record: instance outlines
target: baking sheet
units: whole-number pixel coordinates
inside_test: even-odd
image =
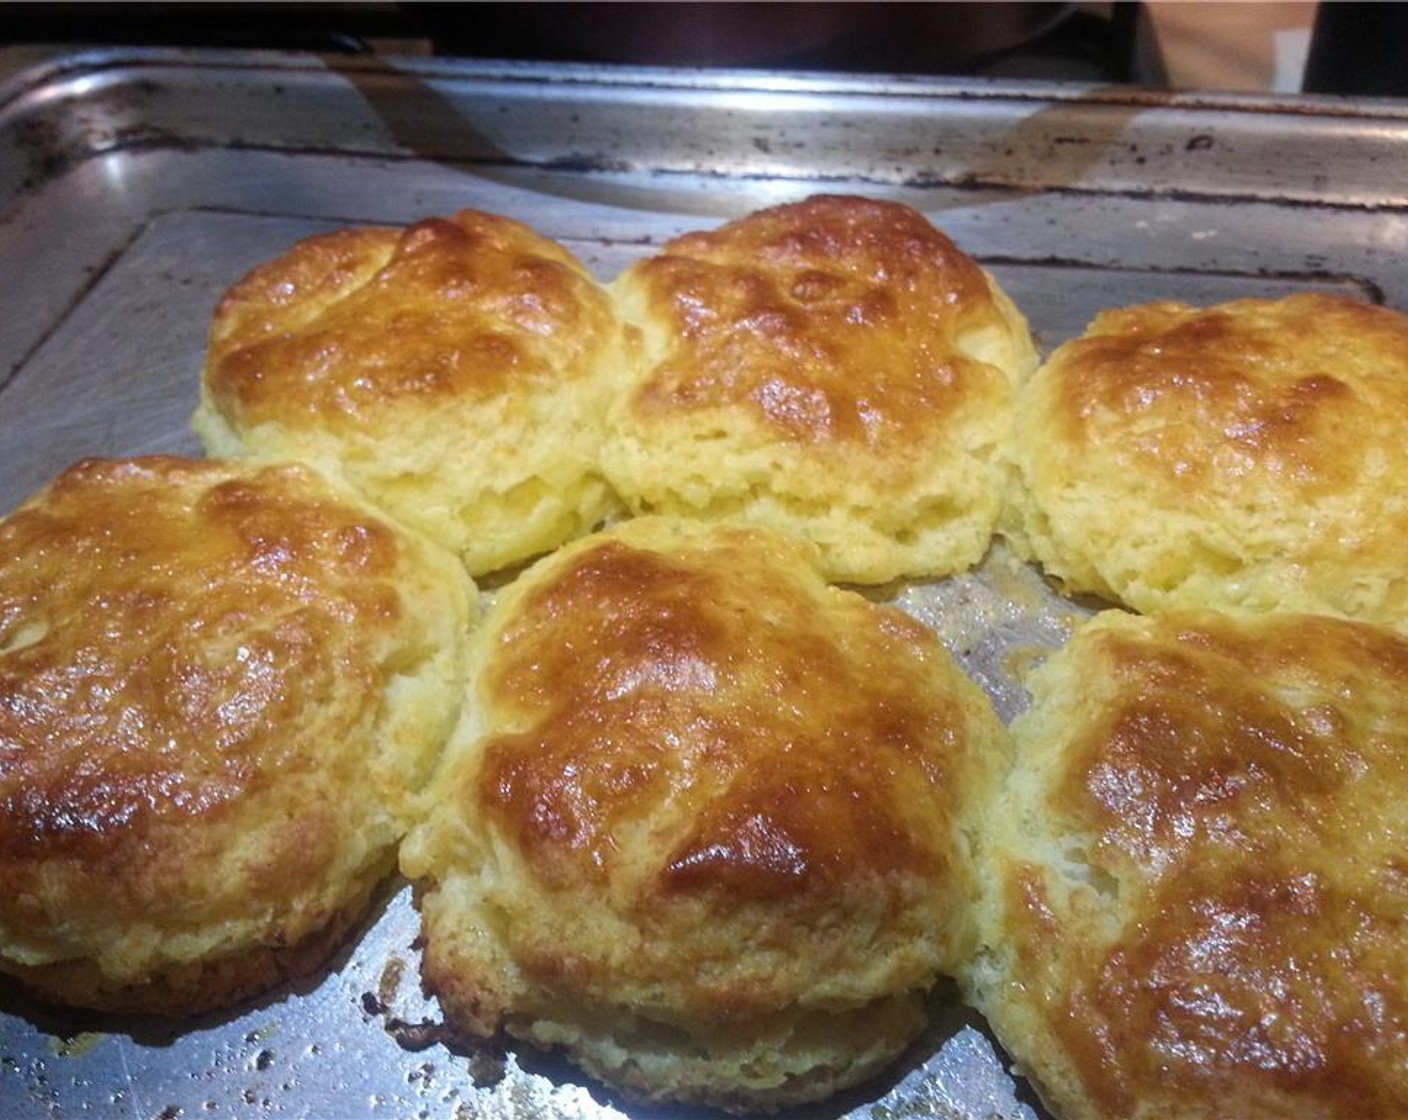
[[[399,222],[473,206],[514,216],[565,242],[605,280],[670,236],[824,189],[893,198],[919,208],[995,272],[1049,350],[1104,307],[1163,297],[1200,302],[1326,287],[1408,308],[1405,113],[1393,103],[1180,97],[1060,86],[648,70],[159,51],[19,52],[0,52],[0,513],[81,456],[199,451],[188,429],[210,313],[221,292],[250,268],[309,234],[353,223]],[[0,1116],[162,1118],[199,1116],[580,1117],[679,1115],[628,1108],[568,1066],[538,1054],[492,1058],[448,1050],[432,1029],[439,1013],[419,992],[410,892],[391,883],[374,917],[327,970],[250,1008],[180,1026],[53,1013],[0,985]],[[1025,703],[1021,674],[1086,612],[998,553],[961,578],[875,590],[933,626],[1009,717]],[[934,994],[932,1030],[887,1079],[796,1116],[1034,1118],[1043,1113],[974,1016],[945,988]]]

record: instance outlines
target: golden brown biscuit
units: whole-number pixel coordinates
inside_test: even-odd
[[[933,635],[908,616],[823,584],[809,545],[761,530],[642,518],[565,547],[509,587],[471,643],[471,700],[430,791],[427,818],[402,845],[402,870],[421,883],[426,978],[452,1026],[473,1039],[505,1032],[540,1046],[561,1046],[584,1069],[634,1097],[759,1111],[820,1098],[870,1075],[895,1058],[925,1024],[924,993],[971,946],[970,806],[1006,760],[1005,729]]]
[[[1408,639],[1365,623],[1289,613],[1235,617],[1205,612],[1139,617],[1111,611],[1096,617],[1033,680],[1034,706],[1012,724],[1018,763],[991,811],[984,938],[965,985],[1059,1118],[1366,1120],[1408,1114]]]
[[[1408,585],[1402,557],[1408,544],[1408,441],[1408,317],[1343,297],[1305,294],[1274,301],[1246,299],[1207,309],[1162,302],[1100,314],[1081,339],[1061,346],[1019,394],[1012,449],[1017,481],[1004,527],[1019,554],[1038,561],[1071,591],[1096,593],[1144,611],[1217,605],[1339,613],[1401,627],[1408,621]]]
[[[472,587],[453,555],[407,534],[305,469],[151,458],[78,463],[0,524],[0,937],[0,968],[50,1000],[91,1008],[183,1014],[228,1005],[319,963],[363,912],[373,889],[394,866],[394,851],[458,709]]]
[[[233,286],[216,311],[195,428],[210,454],[313,461],[344,476],[394,515],[460,554],[474,576],[521,561],[595,526],[616,504],[597,464],[608,399],[621,363],[620,332],[605,293],[566,248],[509,219],[466,210],[448,219],[426,219],[404,230],[360,228],[307,239]]]
[[[639,330],[642,343],[632,383],[616,404],[602,462],[610,479],[633,510],[753,523],[807,537],[819,546],[824,570],[833,580],[878,583],[897,577],[953,573],[974,564],[986,551],[998,513],[1001,490],[995,450],[1006,433],[1012,388],[1037,365],[1025,320],[986,273],[920,214],[899,204],[850,197],[820,196],[759,212],[716,230],[676,238],[658,255],[637,263],[612,285],[619,313]]]

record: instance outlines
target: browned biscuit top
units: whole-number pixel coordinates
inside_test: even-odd
[[[161,832],[221,814],[226,806],[325,764],[322,744],[343,734],[379,702],[375,650],[400,613],[396,591],[397,544],[387,527],[311,490],[300,468],[276,469],[241,477],[214,463],[149,459],[125,462],[85,461],[62,475],[43,495],[0,523],[0,831],[0,884],[13,887],[30,859],[69,858],[129,879],[132,892],[161,891],[160,870],[178,868],[191,850],[154,847]],[[285,876],[324,844],[323,837],[299,836],[270,856],[269,876]]]
[[[272,420],[297,425],[303,416],[324,425],[378,429],[388,404],[431,408],[448,397],[475,400],[527,391],[545,379],[580,378],[590,374],[582,355],[594,355],[614,326],[609,304],[589,274],[565,249],[516,221],[475,211],[464,211],[449,218],[429,218],[402,230],[371,228],[350,229],[307,239],[279,258],[257,268],[228,292],[216,311],[206,372],[207,387],[219,409],[245,426]]]
[[[1028,819],[1029,837],[1003,858],[1000,883],[1007,917],[993,935],[1009,941],[1012,963],[1004,995],[1027,1010],[997,1009],[996,1017],[1023,1063],[1054,1088],[1056,1101],[1073,1116],[1392,1116],[1408,1109],[1408,815],[1403,794],[1408,788],[1408,642],[1384,629],[1323,618],[1281,615],[1238,624],[1213,615],[1182,615],[1093,630],[1069,671],[1069,689],[1051,710],[1070,722],[1018,737],[1045,772],[1041,801],[1005,805],[1004,820]]]
[[[931,687],[922,658],[941,655],[931,635],[905,615],[876,612],[880,623],[838,627],[835,616],[849,614],[841,601],[817,600],[820,588],[750,564],[749,537],[721,535],[719,544],[679,558],[610,541],[575,556],[570,566],[536,591],[500,637],[485,691],[514,731],[489,740],[479,787],[483,810],[513,836],[539,875],[557,884],[601,882],[643,857],[655,861],[647,887],[654,896],[716,891],[742,900],[826,894],[830,885],[897,873],[932,875],[943,868],[957,784],[948,770],[964,752],[938,747],[964,735],[958,702]],[[650,837],[635,835],[641,819],[653,821]],[[857,599],[854,610],[875,610]]]
[[[401,869],[422,884],[426,980],[457,1032],[479,1039],[502,1032],[567,1051],[584,1068],[634,1096],[765,1112],[826,1096],[890,1063],[923,1030],[925,992],[973,946],[973,807],[1008,762],[1006,733],[985,695],[961,671],[933,633],[905,614],[825,584],[811,546],[770,530],[643,516],[572,544],[535,565],[499,598],[471,643],[471,700],[428,792],[429,811],[401,848]]]
[[[1095,593],[1139,611],[1217,607],[1341,614],[1402,628],[1408,618],[1408,586],[1401,558],[1408,541],[1408,499],[1400,481],[1408,462],[1402,432],[1408,420],[1408,315],[1342,296],[1318,293],[1276,299],[1244,299],[1206,308],[1166,302],[1102,312],[1082,337],[1060,347],[1017,395],[1008,459],[1016,467],[1001,528],[1021,556],[1036,560],[1070,591]]]
[[[972,356],[964,336],[1011,330],[979,266],[917,212],[895,203],[838,196],[820,196],[758,212],[713,231],[692,233],[669,242],[661,254],[635,265],[620,287],[641,299],[644,318],[670,335],[665,354],[633,397],[632,408],[644,424],[654,415],[722,408],[746,412],[778,438],[806,445],[838,444],[902,460],[911,441],[928,442],[937,416],[949,414],[975,396],[985,400],[1006,383],[1002,373]]]
[[[1362,477],[1364,460],[1390,425],[1395,435],[1408,408],[1408,317],[1361,301],[1322,294],[1304,294],[1280,300],[1241,300],[1207,309],[1165,302],[1100,313],[1082,338],[1060,347],[1043,376],[1056,382],[1052,395],[1063,437],[1078,447],[1098,446],[1118,436],[1120,454],[1163,491],[1190,495],[1271,485],[1308,494],[1332,492]]]

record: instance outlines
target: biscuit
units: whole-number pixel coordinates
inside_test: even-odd
[[[463,688],[465,630],[473,605],[473,587],[453,555],[400,529],[302,466],[271,467],[154,457],[77,463],[0,523],[0,899],[0,967],[46,1000],[88,1008],[181,1015],[228,1006],[319,964],[365,911],[374,889],[394,867],[395,849],[457,713]]]
[[[721,228],[675,238],[657,255],[634,264],[612,286],[619,315],[639,331],[633,378],[614,405],[602,462],[609,478],[632,510],[756,524],[805,537],[818,545],[825,573],[834,581],[878,583],[899,577],[950,574],[976,563],[988,547],[1002,497],[996,450],[1006,432],[1012,387],[1035,368],[1037,359],[1025,321],[989,275],[919,213],[895,203],[840,196],[821,196],[758,212]]]
[[[541,1047],[562,1046],[571,1060],[631,1098],[761,1111],[824,1097],[890,1064],[925,1026],[925,992],[972,947],[971,806],[1006,762],[1006,734],[983,693],[964,676],[932,633],[905,614],[824,584],[807,543],[756,528],[647,517],[574,543],[529,569],[496,603],[471,641],[470,701],[429,792],[426,817],[402,846],[401,869],[417,883],[425,944],[423,974],[452,1027],[471,1041],[507,1034]]]
[[[339,473],[393,515],[460,554],[472,576],[515,564],[594,527],[618,506],[597,465],[607,406],[621,363],[621,333],[604,290],[564,247],[509,219],[466,210],[448,219],[426,219],[406,229],[356,228],[304,240],[283,256],[256,269],[227,293],[215,313],[194,427],[209,454],[309,461]]]
[[[1101,313],[1080,339],[1064,344],[1018,394],[1011,451],[1015,485],[1002,528],[1020,556],[1035,560],[1071,592],[1088,592],[1142,611],[1219,606],[1342,614],[1401,628],[1408,620],[1408,586],[1402,558],[1408,539],[1408,442],[1408,319],[1396,312],[1335,295],[1303,294],[1278,300],[1246,299],[1204,309],[1173,303],[1157,303]]]
[[[1140,617],[1109,610],[1086,625],[1032,678],[1034,705],[1011,725],[1017,763],[987,817],[982,950],[965,971],[964,987],[1057,1116],[1063,1120],[1384,1117],[1408,1115],[1408,750],[1408,640],[1389,629],[1358,621],[1288,613],[1235,616],[1204,611]]]

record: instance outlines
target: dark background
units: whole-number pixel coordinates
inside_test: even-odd
[[[396,2],[173,3],[0,3],[0,44],[105,44],[250,48],[347,53],[418,53],[465,57],[1062,79],[1165,86],[1166,74],[1143,4],[1126,0],[1106,4],[1038,3],[454,3]],[[1408,96],[1408,4],[1337,1],[1319,5],[1303,86],[1308,92]]]

